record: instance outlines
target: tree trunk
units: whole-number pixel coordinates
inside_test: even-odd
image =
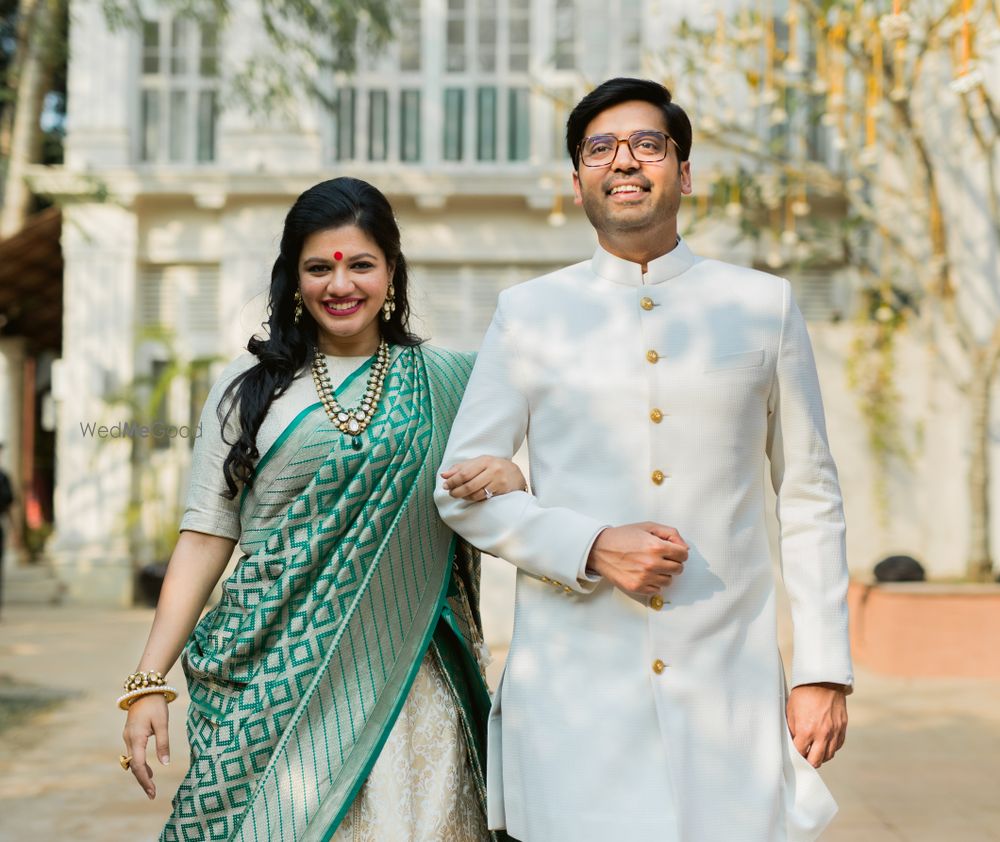
[[[39,160],[41,145],[40,119],[47,79],[50,74],[47,58],[52,55],[51,44],[53,17],[49,0],[22,0],[19,11],[25,24],[25,36],[19,49],[20,55],[16,100],[10,138],[10,150],[0,213],[0,240],[10,237],[22,228],[30,210],[31,194],[25,178],[28,165]]]
[[[990,408],[993,382],[996,372],[995,355],[990,350],[976,354],[973,359],[973,371],[969,386],[969,402],[971,418],[970,433],[971,452],[968,478],[970,506],[970,542],[966,570],[968,578],[974,581],[990,581],[993,574],[993,564],[990,534]]]

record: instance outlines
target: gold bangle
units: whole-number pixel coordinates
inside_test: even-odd
[[[129,675],[126,679],[123,685],[123,689],[128,692],[138,689],[154,687],[162,687],[166,684],[163,674],[155,670],[149,670],[147,671],[138,671]]]
[[[120,709],[127,711],[133,702],[143,696],[155,694],[160,694],[164,696],[167,703],[174,701],[177,697],[178,693],[176,688],[166,685],[161,686],[141,687],[127,692],[118,698],[116,703]]]

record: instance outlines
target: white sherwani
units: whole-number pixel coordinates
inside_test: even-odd
[[[817,838],[837,808],[817,773],[795,750],[785,722],[783,673],[777,648],[774,585],[765,524],[764,455],[768,456],[779,505],[781,556],[794,622],[793,685],[823,681],[852,684],[847,628],[844,521],[836,471],[829,452],[818,383],[806,327],[786,280],[696,256],[683,243],[642,269],[598,248],[594,258],[502,292],[451,435],[444,465],[485,453],[509,458],[528,437],[532,493],[517,492],[472,505],[437,492],[443,518],[471,543],[518,565],[515,624],[508,660],[490,717],[488,787],[490,825],[526,842],[808,842]],[[684,572],[656,599],[632,597],[584,573],[589,548],[603,527],[649,520],[676,527],[691,548]]]

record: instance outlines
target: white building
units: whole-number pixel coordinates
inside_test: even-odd
[[[357,74],[329,80],[334,112],[310,101],[296,104],[293,117],[255,116],[227,94],[221,76],[263,42],[249,3],[236,5],[224,31],[149,7],[142,29],[111,31],[96,1],[71,2],[69,121],[65,167],[34,172],[34,187],[62,198],[65,275],[62,356],[52,376],[57,413],[56,530],[47,550],[73,600],[129,603],[137,564],[157,556],[157,538],[175,529],[190,453],[189,437],[145,439],[138,459],[131,438],[115,438],[115,423],[132,421],[134,409],[113,400],[149,378],[170,384],[158,420],[178,428],[194,424],[210,380],[259,327],[284,213],[299,192],[322,179],[349,174],[371,181],[386,193],[397,210],[414,279],[418,333],[439,344],[474,349],[487,324],[500,288],[591,255],[595,242],[587,221],[572,204],[571,169],[563,138],[567,111],[590,86],[613,75],[653,75],[668,39],[671,3],[575,0],[405,0],[397,41],[378,57],[363,53]],[[939,475],[933,465],[962,461],[957,425],[928,445],[911,474],[892,488],[907,490],[888,530],[877,526],[864,433],[842,373],[849,328],[828,323],[832,313],[847,306],[844,290],[824,275],[793,278],[812,324],[825,387],[833,444],[845,480],[852,566],[862,573],[890,549],[919,553],[939,575],[962,570],[963,550],[934,528],[932,513],[948,512],[964,524],[962,470]],[[755,255],[731,250],[728,237],[701,225],[691,242],[702,253],[749,264]],[[941,395],[922,374],[911,387],[924,396],[912,412],[930,426],[946,411]],[[711,155],[695,146],[694,182]],[[184,376],[164,377],[170,365],[179,365]]]

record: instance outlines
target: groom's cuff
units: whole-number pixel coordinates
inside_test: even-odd
[[[588,569],[588,564],[592,548],[598,537],[605,529],[610,528],[610,524],[606,524],[599,529],[593,536],[591,540],[588,544],[582,558],[577,576],[577,580],[584,589],[589,592],[592,588],[587,586],[595,584],[601,581],[601,576]]]

